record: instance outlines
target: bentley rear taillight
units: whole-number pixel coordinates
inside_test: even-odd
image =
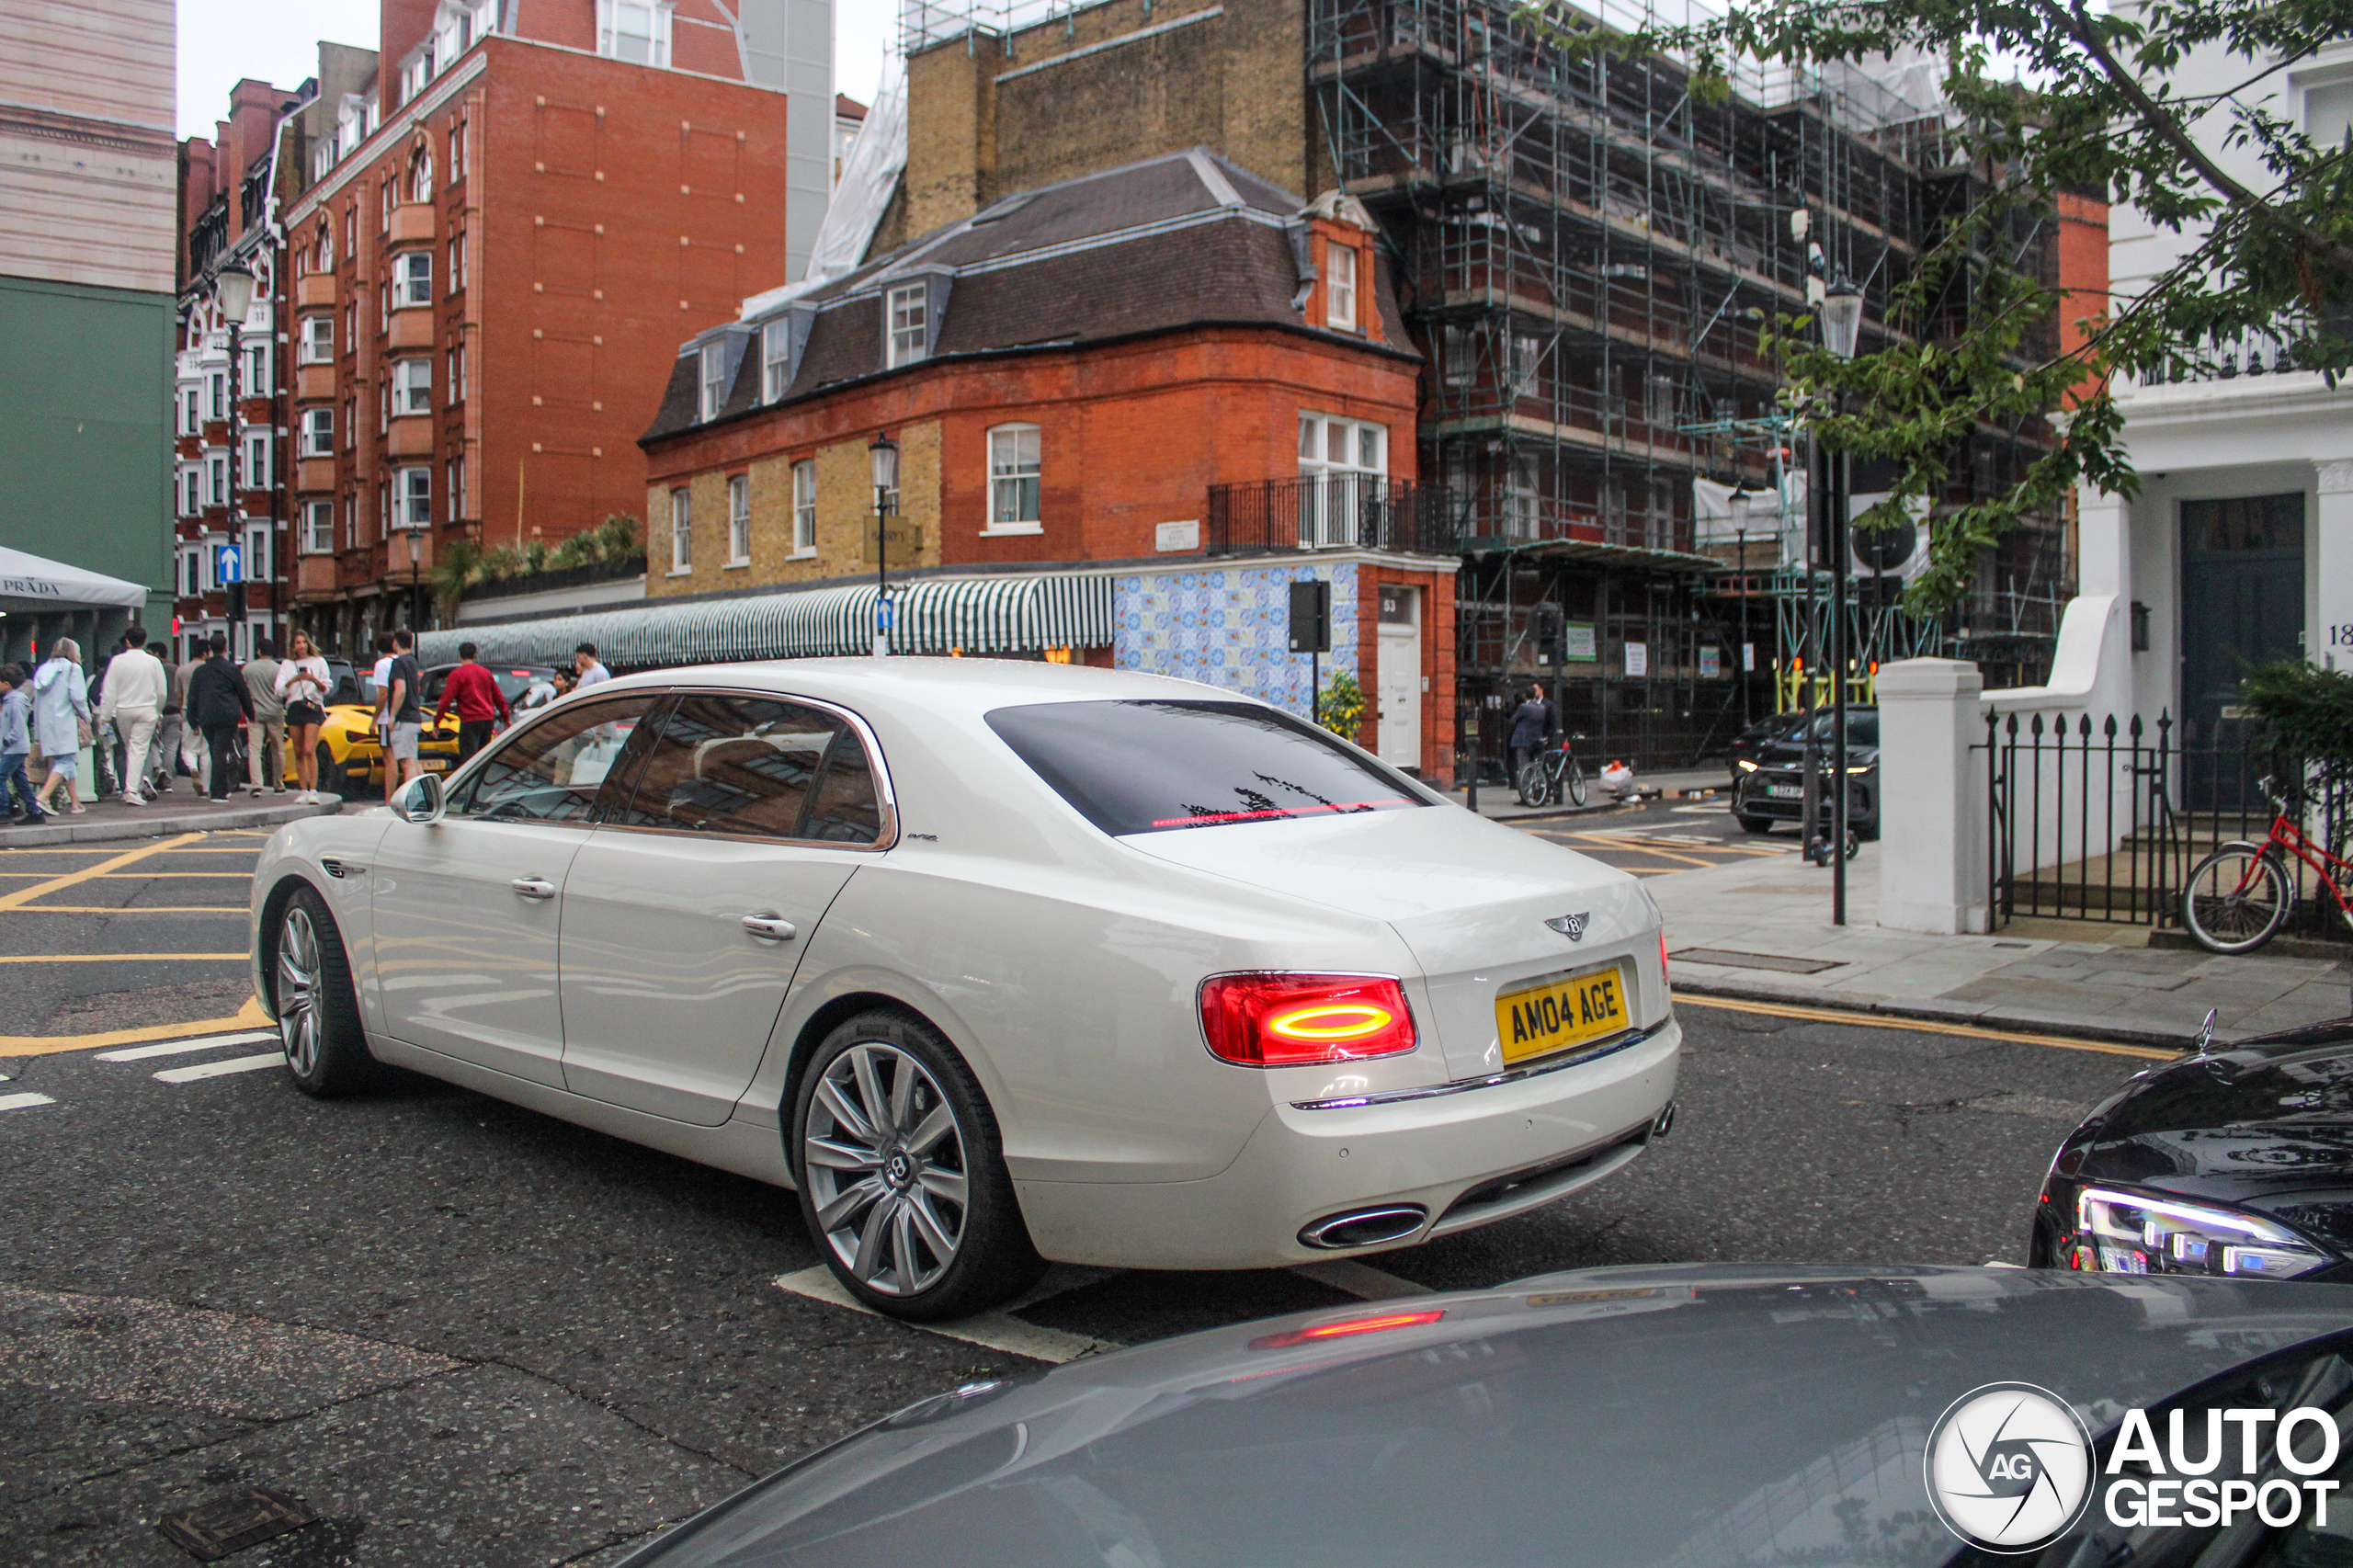
[[[1416,1038],[1411,1013],[1398,980],[1390,977],[1257,972],[1211,976],[1200,988],[1200,1005],[1205,1037],[1212,1055],[1237,1064],[1264,1067],[1324,1064],[1409,1052],[1415,1048]]]

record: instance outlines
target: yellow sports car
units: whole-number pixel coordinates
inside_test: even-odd
[[[339,677],[316,744],[319,790],[327,793],[382,792],[384,759],[376,727],[375,696],[369,670],[347,668],[340,660],[331,662],[331,672]],[[419,762],[425,770],[443,774],[456,766],[459,738],[454,715],[438,729],[429,721],[453,665],[438,666],[424,672],[421,700],[427,721],[419,739]],[[523,710],[554,698],[553,669],[543,665],[511,665],[492,667],[493,674],[511,707]]]

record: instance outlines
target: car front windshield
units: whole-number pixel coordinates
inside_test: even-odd
[[[1850,710],[1847,715],[1847,736],[1849,746],[1875,747],[1880,744],[1877,710]],[[1815,722],[1813,734],[1818,741],[1828,743],[1833,737],[1833,722],[1835,715],[1825,710]],[[1797,738],[1803,739],[1802,730]]]
[[[1287,819],[1408,809],[1433,803],[1400,776],[1351,751],[1335,737],[1288,714],[1257,703],[1211,700],[1151,700],[1052,703],[997,709],[986,716],[991,728],[1048,784],[1105,833],[1120,835]]]

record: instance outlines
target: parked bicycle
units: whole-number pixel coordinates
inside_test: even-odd
[[[2287,866],[2290,858],[2314,873],[2315,881],[2348,925],[2353,927],[2353,902],[2348,902],[2348,887],[2353,887],[2353,865],[2308,837],[2266,777],[2258,786],[2275,805],[2275,817],[2267,838],[2259,843],[2242,841],[2224,844],[2200,861],[2190,872],[2182,894],[2181,912],[2185,926],[2202,947],[2220,954],[2242,954],[2262,948],[2287,925],[2298,896],[2298,877]]]
[[[1558,746],[1537,753],[1522,765],[1515,781],[1519,804],[1525,807],[1560,803],[1565,795],[1569,803],[1582,807],[1587,801],[1586,778],[1572,750],[1572,743],[1586,738],[1582,733],[1564,735]]]

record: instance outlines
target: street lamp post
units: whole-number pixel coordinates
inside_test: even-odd
[[[877,658],[889,656],[892,615],[887,574],[888,519],[898,513],[899,448],[883,430],[870,446],[876,497],[878,592],[873,653]]]
[[[1834,783],[1832,804],[1833,925],[1846,925],[1847,895],[1847,842],[1849,809],[1846,713],[1848,653],[1849,457],[1843,449],[1829,452],[1833,591],[1831,674],[1833,684],[1832,768]],[[1853,282],[1842,277],[1829,287],[1821,309],[1824,347],[1841,361],[1852,360],[1857,348],[1863,304],[1862,292]],[[1834,412],[1843,415],[1843,391],[1834,400]]]
[[[421,591],[421,556],[425,529],[413,522],[404,529],[412,572],[412,592],[410,626],[413,631],[421,630],[423,625]]]
[[[233,623],[243,620],[243,585],[246,578],[242,531],[242,494],[251,476],[244,473],[242,443],[242,329],[252,304],[256,283],[254,273],[243,262],[232,260],[215,271],[216,301],[228,324],[229,375],[229,532],[231,543],[239,549],[238,582],[223,585],[230,620]]]

